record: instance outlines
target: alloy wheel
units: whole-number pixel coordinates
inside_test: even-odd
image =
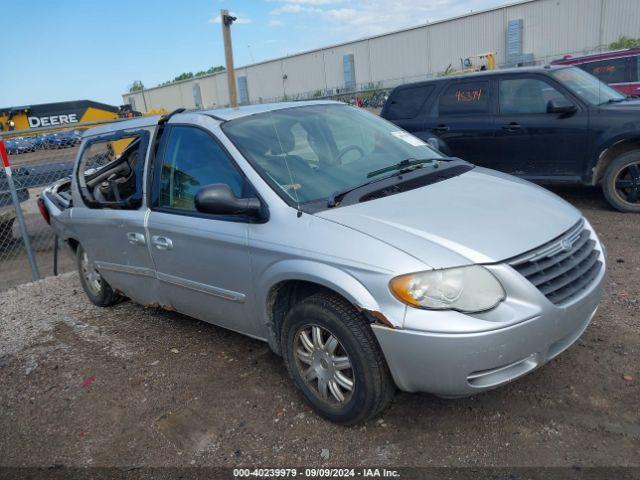
[[[305,383],[321,400],[333,404],[341,405],[349,401],[354,391],[355,381],[351,361],[347,352],[334,334],[324,328],[317,325],[306,325],[297,332],[294,341],[294,350],[296,365]]]
[[[82,274],[85,280],[87,286],[93,295],[97,296],[100,295],[102,289],[101,278],[100,274],[97,271],[94,266],[89,260],[88,256],[86,252],[82,252],[81,261],[81,266]]]
[[[615,177],[615,191],[622,201],[632,204],[636,204],[640,202],[640,162],[635,162],[625,166],[618,171]]]

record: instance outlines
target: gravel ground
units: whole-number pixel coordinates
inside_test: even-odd
[[[382,418],[353,428],[339,427],[321,420],[306,407],[288,379],[283,363],[262,343],[172,312],[146,308],[127,302],[106,310],[92,306],[85,298],[74,272],[0,293],[0,466],[72,465],[77,466],[312,466],[640,466],[640,302],[640,217],[611,211],[597,192],[583,189],[556,190],[586,214],[609,249],[609,280],[603,304],[589,329],[573,347],[538,371],[505,387],[464,400],[445,400],[426,395],[399,394]]]

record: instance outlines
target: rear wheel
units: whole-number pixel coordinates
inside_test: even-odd
[[[98,306],[107,307],[112,305],[120,301],[122,297],[114,291],[111,287],[102,277],[89,257],[86,251],[79,244],[76,252],[79,275],[82,287],[91,302]]]
[[[603,181],[603,188],[604,194],[610,204],[619,211],[628,212],[640,213],[640,150],[636,150],[622,155],[614,160],[609,166],[605,174]]]
[[[307,401],[320,416],[337,423],[350,425],[375,417],[387,407],[393,396],[395,387],[381,350],[370,327],[359,312],[341,298],[332,294],[320,293],[309,297],[293,307],[285,318],[281,337],[285,362],[292,379]]]

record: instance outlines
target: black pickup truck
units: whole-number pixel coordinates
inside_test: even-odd
[[[540,183],[570,183],[588,185],[602,185],[605,196],[612,206],[623,212],[640,212],[640,101],[627,98],[589,74],[575,67],[547,66],[487,71],[459,76],[448,76],[418,83],[403,85],[393,90],[383,108],[382,116],[449,155],[454,155],[478,165],[498,170]]]

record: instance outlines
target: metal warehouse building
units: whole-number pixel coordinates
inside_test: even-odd
[[[330,95],[365,88],[369,85],[392,87],[403,83],[425,79],[444,71],[450,64],[459,68],[460,59],[484,52],[496,52],[499,65],[511,65],[527,62],[546,63],[567,54],[574,55],[602,50],[622,35],[640,38],[640,0],[526,0],[520,2],[389,33],[236,68],[240,103],[254,103],[289,98],[304,98]],[[222,72],[132,93],[123,94],[123,100],[138,110],[188,108],[210,108],[229,104],[226,73]]]

